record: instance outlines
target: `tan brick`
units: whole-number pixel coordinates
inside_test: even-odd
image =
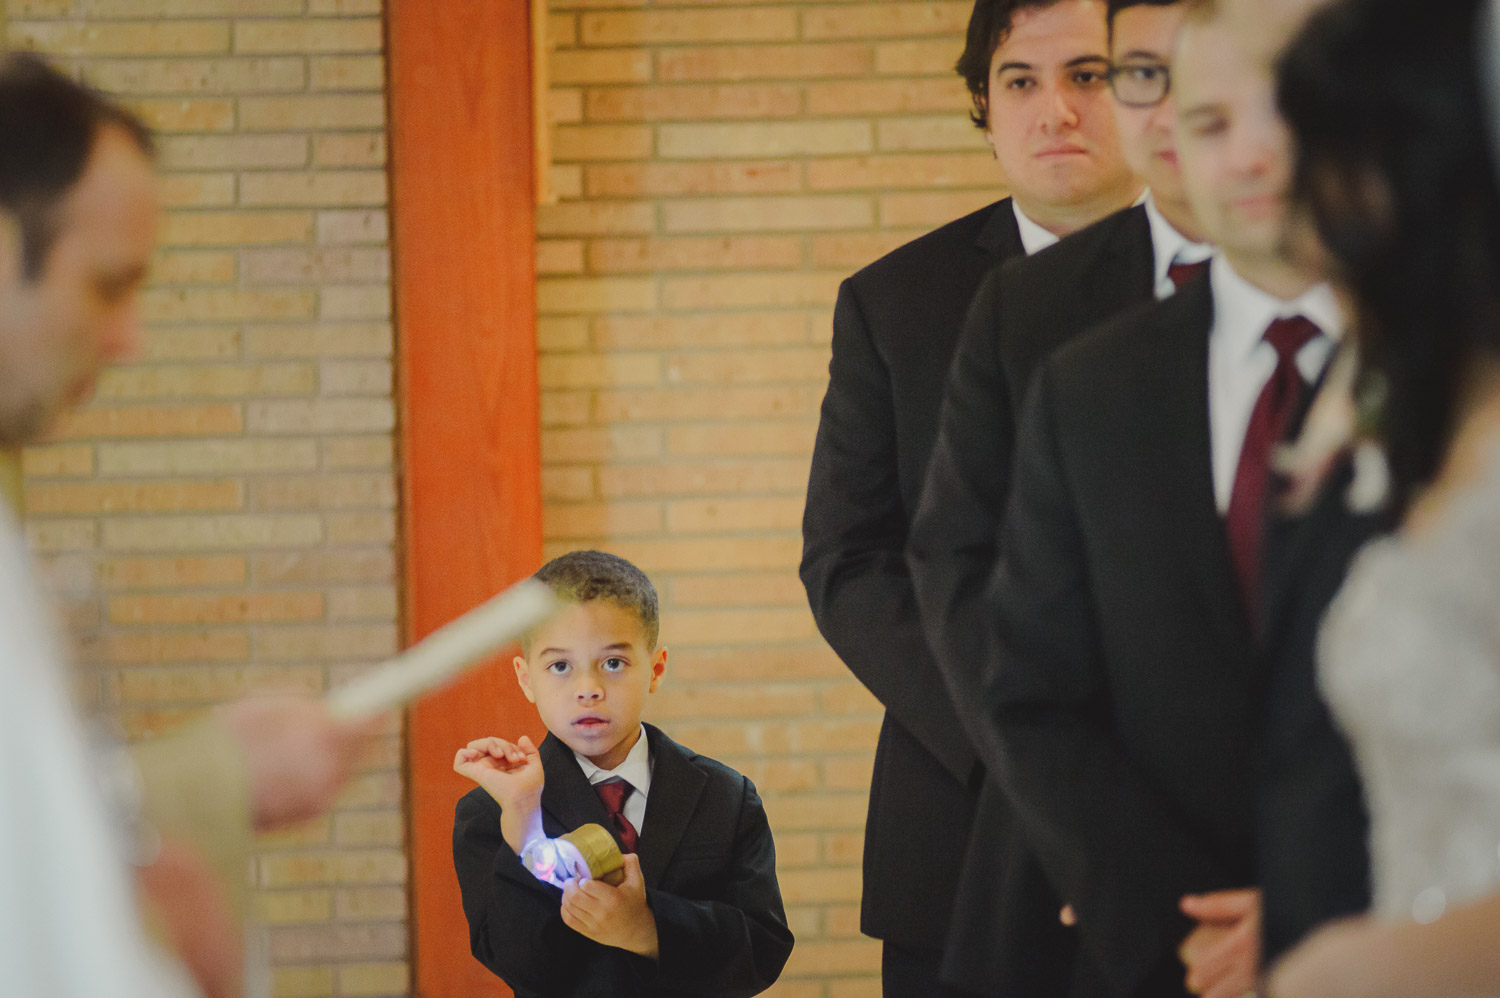
[[[592,499],[597,496],[593,471],[588,468],[571,467],[567,468],[553,467],[544,467],[541,472],[541,486],[543,499],[549,502],[573,502]]]
[[[967,91],[962,81],[955,77],[951,79],[907,79],[848,81],[809,85],[807,89],[807,111],[811,114],[891,114],[936,111],[962,111],[968,104]]]
[[[870,758],[861,756],[852,758],[830,758],[823,760],[823,784],[831,789],[843,789],[856,790],[870,786],[873,763]],[[829,857],[831,862],[849,862],[857,857],[857,852],[855,856],[844,854]]]
[[[335,842],[341,846],[361,847],[400,846],[404,839],[403,815],[399,812],[359,812],[334,815]]]
[[[626,233],[650,233],[655,229],[656,213],[652,206],[638,203],[592,201],[581,203],[568,203],[544,206],[539,209],[537,223],[538,234],[544,236],[591,235]]]
[[[658,149],[660,157],[668,159],[723,159],[747,157],[784,157],[869,152],[873,147],[871,126],[868,122],[830,119],[822,121],[798,121],[766,123],[708,124],[667,124],[658,127]]]
[[[613,278],[551,278],[539,280],[537,288],[538,308],[548,313],[586,313],[632,311],[648,311],[656,305],[657,285],[653,279]]]
[[[110,600],[108,606],[109,619],[115,623],[175,624],[282,622],[320,619],[324,614],[324,597],[319,592],[279,592],[212,596],[162,595],[120,596]]]
[[[882,196],[880,210],[882,220],[886,225],[926,226],[933,227],[974,211],[995,201],[994,191],[967,191],[893,194]]]
[[[316,226],[316,241],[321,244],[335,244],[386,243],[389,237],[388,216],[384,210],[349,210],[345,211],[325,211],[317,213]]]
[[[374,436],[364,436],[337,438],[325,438],[321,444],[324,468],[328,470],[350,470],[391,468],[394,463],[393,439],[389,434]]]
[[[225,207],[233,205],[235,197],[235,179],[232,174],[224,173],[173,173],[158,177],[157,189],[163,208],[192,208]]]
[[[257,916],[264,925],[282,925],[312,922],[325,922],[331,919],[333,914],[333,896],[330,890],[309,890],[305,891],[290,891],[260,892],[255,899]]]
[[[373,395],[385,398],[391,397],[393,386],[393,372],[391,362],[386,360],[353,360],[349,361],[328,361],[320,364],[318,376],[320,393],[326,396],[335,395]]]
[[[323,525],[316,516],[239,514],[211,516],[146,517],[110,520],[103,524],[103,547],[118,551],[185,550],[216,550],[259,547],[279,547],[314,544],[323,539]]]
[[[165,133],[225,132],[236,128],[235,101],[221,99],[182,99],[167,99],[137,100],[130,102],[131,108],[154,130]]]
[[[141,18],[266,16],[301,12],[301,4],[295,0],[83,0],[76,7],[84,18]]]
[[[763,605],[802,606],[807,598],[799,579],[791,571],[769,571],[771,572],[728,573],[676,576],[671,581],[672,604],[684,607],[707,606],[744,606]]]
[[[662,304],[671,309],[690,310],[751,307],[776,308],[791,306],[831,306],[835,300],[838,286],[845,275],[836,273],[746,274],[733,276],[677,278],[662,282]]]
[[[864,687],[856,683],[851,682],[821,689],[819,699],[827,713],[844,715],[851,714],[878,715],[882,709],[880,705]]]
[[[250,486],[250,504],[253,509],[263,511],[369,508],[394,508],[396,499],[394,477],[388,474],[294,476],[256,479]]]
[[[310,291],[272,290],[255,291],[185,288],[181,289],[151,289],[142,294],[142,312],[147,321],[168,322],[258,320],[287,320],[313,317],[315,295]]]
[[[672,317],[663,316],[629,317],[610,316],[597,321],[595,329],[596,344],[601,349],[707,348],[797,343],[807,341],[808,322],[805,313],[769,310],[752,314]]]
[[[331,282],[388,281],[390,269],[389,253],[383,248],[354,249],[339,248],[248,250],[241,253],[241,280],[246,285],[324,284]]]
[[[811,238],[811,256],[815,266],[842,269],[848,271],[859,269],[923,234],[927,229],[918,228],[862,233],[819,234]]]
[[[167,215],[162,225],[162,241],[168,245],[232,245],[293,242],[305,242],[312,233],[313,217],[305,212],[178,212]]]
[[[552,81],[559,84],[625,83],[649,80],[652,74],[652,59],[650,50],[640,49],[601,51],[560,51],[552,54],[548,65]]]
[[[802,79],[826,77],[859,77],[867,75],[873,67],[872,49],[866,44],[737,45],[729,46],[661,49],[657,54],[656,69],[658,78],[665,81],[743,80],[758,79]]]
[[[383,172],[374,170],[326,170],[312,173],[292,172],[249,173],[242,176],[240,182],[240,201],[248,206],[309,206],[322,208],[364,206],[384,206],[387,197],[386,178]]]
[[[338,972],[340,994],[349,998],[405,994],[409,991],[409,967],[404,962],[343,965]]]
[[[963,35],[973,8],[964,0],[927,0],[923,2],[893,2],[887,1],[876,4],[845,4],[804,8],[802,12],[802,35],[809,39],[848,38],[903,38],[922,35]]]
[[[336,621],[356,620],[387,621],[396,619],[398,612],[398,599],[394,586],[374,586],[366,587],[328,590],[328,619]]]
[[[831,905],[826,908],[826,917],[827,935],[836,938],[853,938],[860,935],[860,913],[858,905]],[[878,996],[878,989],[871,997]]]
[[[94,465],[94,451],[91,445],[70,444],[33,447],[25,449],[22,456],[23,475],[28,479],[36,477],[69,477],[93,474]]]
[[[339,129],[376,128],[383,126],[385,115],[384,100],[379,94],[367,96],[299,96],[243,98],[239,101],[240,114],[239,125],[245,131],[278,131],[320,128]]]
[[[878,973],[878,959],[872,957],[871,961],[866,967],[866,975],[858,978],[832,980],[828,982],[827,998],[879,998],[882,993],[882,983]]]
[[[390,325],[374,323],[331,323],[314,326],[276,326],[252,327],[245,332],[245,352],[253,357],[390,357],[393,344]]]
[[[155,285],[204,283],[223,284],[232,282],[236,276],[237,262],[235,255],[229,252],[161,252],[152,264],[152,281]]]
[[[877,148],[883,152],[981,150],[985,147],[983,137],[965,115],[958,113],[935,117],[912,117],[877,121]]]
[[[25,507],[28,515],[103,514],[117,512],[230,511],[243,507],[243,487],[234,480],[190,483],[114,484],[92,483],[70,484],[28,484],[25,494]]]
[[[801,186],[801,168],[792,162],[763,161],[743,163],[690,163],[590,164],[586,169],[585,188],[589,197],[607,197],[661,195],[780,193],[798,191]]]
[[[326,585],[331,584],[389,582],[395,579],[396,566],[394,554],[389,550],[345,550],[335,551],[308,550],[299,552],[255,554],[250,561],[256,585]]]
[[[548,93],[547,116],[548,121],[554,124],[563,123],[578,123],[584,119],[583,94],[581,90],[569,88],[552,88]]]
[[[26,532],[29,544],[37,552],[42,554],[86,550],[96,547],[98,542],[98,526],[91,520],[55,520],[51,521],[33,521],[26,524]]]
[[[578,28],[576,18],[570,14],[559,14],[555,13],[548,16],[546,30],[548,44],[552,49],[563,48],[575,48],[578,43]]]
[[[307,13],[312,16],[373,15],[378,15],[383,11],[382,0],[308,0]]]
[[[385,60],[378,56],[321,56],[310,59],[311,88],[315,90],[365,90],[380,91],[384,86]]]
[[[929,75],[944,76],[954,73],[954,65],[963,46],[954,39],[881,42],[875,46],[875,72],[884,75]]]
[[[846,793],[839,795],[786,796],[766,800],[766,808],[772,827],[778,829],[795,830],[863,827],[867,802],[867,793]],[[851,897],[826,896],[815,899],[822,900],[845,900]],[[783,884],[783,892],[788,901],[794,900]],[[812,896],[799,893],[797,900]],[[853,870],[854,879],[857,885],[858,873]],[[840,878],[847,875],[840,873]]]
[[[346,134],[318,135],[313,138],[313,164],[320,167],[385,167],[387,160],[387,142],[384,133],[350,133]]]
[[[383,281],[377,284],[357,285],[323,285],[320,294],[319,317],[324,320],[388,320],[391,315],[391,291],[388,283]]]
[[[812,942],[799,948],[788,962],[787,972],[793,974],[822,975],[860,971],[879,965],[881,943],[876,940],[865,939],[854,941],[838,941]],[[848,875],[834,875],[802,882],[800,873],[795,873],[798,882],[796,889],[800,897],[804,890],[810,899],[824,900],[825,895],[842,900],[855,900],[858,895],[851,897],[846,896]],[[790,901],[792,895],[783,885],[783,892]]]
[[[663,524],[662,509],[660,503],[649,502],[645,503],[550,503],[544,509],[544,537],[550,540],[573,538],[616,537],[656,534],[661,531]]]
[[[555,164],[550,167],[548,174],[554,198],[575,199],[583,196],[583,169],[581,165]]]
[[[334,893],[335,909],[339,919],[347,921],[380,920],[395,920],[405,918],[407,911],[407,902],[405,892],[399,889],[375,887],[341,889]]]
[[[280,998],[328,998],[333,995],[334,981],[334,969],[330,967],[276,967],[271,969],[274,993]]]
[[[846,668],[825,644],[820,643],[812,645],[752,648],[695,649],[690,657],[679,657],[679,670],[690,662],[691,675],[696,679],[738,681],[784,681],[787,676],[795,675],[805,680],[846,680],[849,674]]]
[[[590,422],[593,400],[592,391],[547,391],[541,393],[540,406],[541,425],[545,428],[582,425]]]
[[[661,431],[652,428],[618,427],[592,428],[553,430],[544,431],[542,438],[542,459],[544,464],[644,459],[659,456],[662,451]]]
[[[240,408],[236,405],[199,405],[195,406],[141,406],[125,408],[104,408],[93,406],[74,411],[63,418],[58,429],[59,439],[183,436],[213,436],[239,433],[245,427]]]
[[[245,661],[249,656],[249,635],[244,629],[195,629],[189,632],[115,632],[104,635],[98,641],[83,644],[80,653],[84,662],[125,666],[133,666],[160,663]]]
[[[723,236],[710,238],[594,239],[588,245],[588,268],[597,273],[619,273],[711,269],[740,270],[754,268],[796,268],[801,262],[801,240],[794,236]]]
[[[758,538],[635,539],[612,542],[609,549],[636,563],[648,572],[701,571],[710,568],[729,570],[741,568],[751,569],[795,564],[800,554],[800,538]],[[778,619],[774,611],[756,611],[768,622]],[[681,645],[689,640],[685,634],[672,639]],[[732,625],[728,614],[720,615],[726,625]],[[712,641],[706,643],[721,644],[725,641]]]
[[[255,846],[259,852],[306,850],[331,844],[332,835],[332,824],[331,817],[324,815],[281,830],[260,833],[255,836]]]
[[[670,533],[708,533],[737,531],[796,530],[800,524],[805,500],[798,497],[771,498],[763,497],[748,499],[681,500],[667,503],[667,526]]]
[[[755,719],[805,715],[809,713],[811,705],[803,687],[798,684],[786,684],[776,687],[728,685],[714,685],[674,686],[668,683],[652,698],[651,709],[654,717],[663,720],[675,718],[692,718]],[[681,622],[676,614],[668,621],[673,643],[680,643]],[[816,766],[810,763],[790,762],[787,766],[808,768],[816,777]],[[803,782],[805,774],[794,782]],[[770,788],[761,785],[762,792]]]
[[[162,168],[169,171],[184,170],[210,170],[302,167],[308,161],[308,139],[299,135],[268,135],[226,135],[163,137],[159,143],[159,158]]]
[[[92,83],[110,92],[125,94],[151,94],[246,93],[297,91],[305,87],[307,79],[306,66],[301,58],[259,58],[184,59],[178,58],[95,60],[85,65],[85,75]]]
[[[732,42],[789,40],[797,37],[797,16],[795,10],[788,8],[776,9],[731,8],[722,10],[693,11],[685,10],[588,13],[580,17],[580,39],[585,46],[613,46],[657,43]]]
[[[97,395],[100,400],[131,400],[161,398],[279,396],[312,394],[318,387],[317,369],[306,363],[268,363],[244,365],[159,365],[113,369],[102,373]]]
[[[646,159],[652,152],[653,132],[650,127],[627,125],[560,125],[553,129],[553,153],[558,161],[567,162]]]
[[[241,347],[241,337],[237,328],[191,326],[180,328],[147,327],[142,359],[153,361],[162,360],[174,361],[185,360],[219,360],[239,357]]]
[[[811,415],[816,412],[823,393],[821,387],[783,387],[777,386],[706,389],[649,389],[600,391],[595,399],[595,417],[602,421],[644,421],[659,422],[664,420],[764,418]]]
[[[275,691],[308,695],[323,692],[322,670],[317,668],[289,669],[259,667],[214,667],[191,666],[180,668],[134,668],[119,673],[110,679],[115,697],[123,704],[154,704],[169,702],[184,705],[206,705],[255,694]]]
[[[275,21],[239,21],[234,24],[234,50],[238,53],[290,53],[381,52],[382,35],[380,19],[339,18],[322,20],[314,19]]]
[[[762,349],[750,351],[723,351],[673,354],[666,358],[666,371],[668,380],[675,383],[757,383],[807,381],[822,383],[826,380],[830,351],[821,347],[785,349]],[[821,300],[831,301],[835,279],[824,279]]]
[[[720,86],[689,86],[607,87],[591,88],[586,95],[586,115],[590,121],[647,121],[705,119],[757,119],[795,116],[801,108],[802,93],[799,87],[784,85],[724,85]]]
[[[99,563],[96,574],[100,586],[111,590],[144,588],[199,587],[241,584],[247,580],[247,560],[240,556],[212,556],[208,557],[129,558],[104,559]]]
[[[579,274],[583,273],[583,239],[547,239],[539,241],[536,245],[536,273],[544,275],[552,275]]]
[[[189,55],[227,52],[229,48],[229,23],[221,21],[108,22],[38,22],[10,21],[6,40],[16,49],[45,52],[53,56],[99,56]]]
[[[661,379],[661,364],[658,358],[649,355],[577,356],[541,356],[538,366],[538,382],[544,388],[605,387],[658,384]]]
[[[777,421],[773,422],[673,426],[667,433],[667,453],[678,456],[779,456],[810,454],[817,429],[814,421]]]
[[[818,629],[806,609],[774,609],[764,608],[750,610],[711,610],[699,611],[679,610],[672,614],[672,641],[680,647],[696,645],[750,644],[814,639]],[[741,562],[726,562],[724,568],[737,568],[743,563],[750,567],[763,567],[772,563],[794,564],[796,559],[787,562],[779,545],[773,546],[765,541],[758,541],[756,547],[764,546],[775,552],[775,557],[768,551],[764,558],[753,556]],[[691,566],[702,569],[708,565]]]
[[[375,513],[346,513],[328,514],[325,518],[328,543],[335,545],[364,545],[378,543],[393,543],[396,536],[396,519],[390,512]]]
[[[700,199],[666,202],[664,206],[665,227],[668,232],[801,231],[824,229],[854,229],[868,227],[873,222],[873,207],[868,197],[757,197]]]
[[[373,625],[304,626],[294,627],[257,627],[255,639],[255,652],[258,659],[271,662],[314,661],[336,658],[341,661],[376,660],[390,656],[397,650],[397,634],[394,624]],[[375,806],[366,804],[355,805],[345,802],[347,806]]]

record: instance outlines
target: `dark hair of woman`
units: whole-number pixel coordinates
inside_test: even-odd
[[[1416,490],[1436,477],[1453,431],[1466,374],[1481,357],[1500,357],[1500,200],[1487,144],[1474,44],[1478,0],[1342,0],[1316,14],[1282,58],[1279,83],[1281,109],[1298,143],[1293,201],[1309,212],[1332,259],[1334,274],[1358,300],[1357,330],[1364,392],[1376,388],[1384,397],[1374,426],[1389,456],[1395,505],[1402,509]]]

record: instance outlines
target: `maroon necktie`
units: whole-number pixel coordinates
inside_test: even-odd
[[[1263,336],[1277,353],[1276,368],[1255,403],[1245,435],[1226,518],[1226,528],[1232,561],[1239,582],[1244,603],[1253,620],[1256,611],[1262,539],[1272,451],[1282,439],[1306,389],[1295,361],[1297,353],[1322,331],[1304,316],[1274,319]]]
[[[1189,263],[1171,263],[1166,273],[1178,291],[1199,273],[1208,266],[1208,260]]]
[[[625,853],[635,853],[639,833],[623,812],[624,803],[634,790],[633,786],[622,778],[616,777],[593,786],[601,799],[620,837]]]

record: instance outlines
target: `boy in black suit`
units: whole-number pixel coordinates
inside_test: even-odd
[[[518,681],[550,732],[538,750],[525,735],[514,744],[499,738],[478,739],[459,751],[453,768],[481,785],[458,802],[453,850],[474,955],[524,998],[528,996],[750,996],[767,989],[778,977],[793,947],[776,878],[773,840],[762,805],[750,780],[722,764],[692,752],[640,720],[646,696],[655,690],[666,668],[667,649],[659,646],[656,590],[640,570],[614,555],[584,550],[556,558],[536,573],[566,605],[560,613],[528,635],[514,665]],[[611,830],[625,855],[625,879],[617,888],[596,880],[568,880],[559,887],[544,862],[547,841],[592,821]]]

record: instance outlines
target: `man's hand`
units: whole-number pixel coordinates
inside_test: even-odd
[[[541,834],[540,804],[545,776],[539,752],[529,737],[522,735],[516,744],[496,737],[483,738],[471,742],[456,754],[453,767],[456,772],[480,785],[501,807],[501,831],[506,841],[519,856],[531,838]]]
[[[1186,986],[1189,991],[1204,998],[1242,998],[1255,990],[1260,953],[1261,893],[1255,888],[1185,896],[1180,903],[1182,911],[1200,923],[1179,948],[1179,956],[1187,969]]]
[[[658,957],[658,938],[654,916],[648,904],[638,858],[635,854],[625,854],[624,859],[625,880],[616,888],[598,880],[570,881],[564,886],[561,913],[565,924],[586,937],[604,945],[620,948],[651,959]]]
[[[332,718],[321,700],[293,696],[253,697],[221,707],[220,715],[243,747],[248,765],[252,811],[257,831],[266,831],[306,821],[327,811],[348,778],[354,762],[379,722],[341,723]]]

